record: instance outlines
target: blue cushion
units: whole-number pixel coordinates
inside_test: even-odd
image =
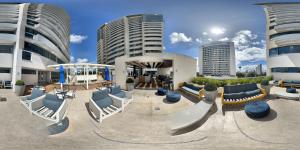
[[[27,98],[29,99],[27,100],[31,100],[39,97],[45,94],[44,93],[42,90],[41,90],[34,88],[32,90],[31,96]]]
[[[243,92],[239,92],[241,93],[236,93],[224,94],[224,99],[240,99],[246,97],[246,94]]]
[[[96,91],[92,93],[92,99],[94,100],[98,100],[103,99],[107,97],[108,97],[109,90],[107,89],[102,90]]]
[[[288,93],[297,93],[297,92],[295,88],[287,88],[286,91]]]
[[[284,80],[284,83],[293,83],[293,81],[291,80]]]
[[[180,100],[181,96],[179,93],[171,92],[169,92],[165,95],[167,95],[166,98],[167,101],[172,102],[178,102]]]
[[[257,90],[258,88],[256,83],[252,83],[248,84],[234,85],[228,85],[224,86],[224,93],[228,94],[233,93],[237,93],[249,91]]]
[[[119,93],[123,91],[121,90],[120,86],[115,86],[111,88],[111,94],[114,94],[112,95]]]
[[[269,114],[270,110],[270,108],[268,104],[266,102],[262,101],[258,101],[250,103],[245,106],[245,112],[249,117],[256,118],[260,118],[265,116]]]
[[[113,104],[113,102],[111,98],[110,97],[106,97],[106,98],[98,100],[95,100],[95,103],[101,108],[105,108]]]
[[[293,81],[293,83],[298,84],[300,84],[300,81]]]
[[[55,111],[59,108],[63,101],[64,100],[60,100],[56,95],[48,94],[46,94],[45,100],[44,98],[43,101],[43,105],[48,108],[54,111]]]
[[[254,90],[245,92],[245,93],[247,97],[251,97],[257,95],[261,94],[260,93],[260,89],[256,89],[258,90]]]
[[[164,96],[167,92],[167,90],[163,88],[158,88],[157,92],[157,96],[158,95]]]
[[[122,91],[116,94],[113,94],[113,95],[118,97],[121,98],[125,98],[126,97],[126,93]]]

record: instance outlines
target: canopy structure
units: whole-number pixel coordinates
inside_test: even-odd
[[[101,70],[103,70],[107,67],[111,76],[111,80],[113,80],[113,71],[115,70],[115,66],[113,65],[100,64],[82,63],[75,63],[73,64],[64,64],[48,65],[47,68],[51,71],[55,72],[56,71],[58,72],[61,65],[64,68],[66,76],[66,84],[77,83],[82,83],[86,84],[86,89],[90,88],[89,87],[89,82],[103,80],[102,76],[100,75],[102,74]]]

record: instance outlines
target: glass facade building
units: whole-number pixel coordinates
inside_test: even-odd
[[[126,55],[130,56],[128,57],[142,56],[148,53],[161,53],[163,50],[163,16],[158,14],[140,14],[134,15],[126,16],[118,20],[115,20],[105,24],[100,27],[97,32],[97,62],[101,64],[115,64],[115,58]]]
[[[266,17],[266,49],[267,71],[267,75],[272,75],[274,79],[279,80],[299,80],[300,73],[299,69],[300,65],[300,8],[300,2],[284,2],[280,3],[263,3],[257,4],[263,6],[265,11]]]
[[[17,80],[23,80],[27,84],[34,85],[40,83],[40,78],[43,78],[43,81],[50,80],[50,73],[47,68],[48,65],[64,63],[68,63],[70,60],[69,41],[70,31],[70,19],[67,13],[62,9],[53,5],[28,3],[0,3],[0,59],[2,60],[0,64],[0,81],[12,81],[13,84]],[[43,74],[43,77],[40,77],[39,74]]]

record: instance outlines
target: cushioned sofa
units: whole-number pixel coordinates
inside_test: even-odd
[[[300,87],[300,81],[298,80],[283,80],[283,86],[286,87]]]
[[[204,94],[204,89],[200,87],[196,86],[195,85],[184,82],[179,84],[179,89],[184,92],[191,95],[196,97],[199,98],[203,98]]]
[[[92,93],[92,97],[90,98],[89,105],[89,109],[94,118],[100,123],[105,119],[121,111],[122,111],[123,106],[123,101],[118,98],[109,96],[109,89],[104,89],[102,90],[96,91]]]
[[[249,84],[245,84],[229,86],[224,86],[224,90],[222,93],[221,97],[222,103],[223,105],[238,104],[244,104],[249,102],[252,101],[263,99],[267,94],[265,90],[260,88],[258,88],[256,83],[251,83]]]

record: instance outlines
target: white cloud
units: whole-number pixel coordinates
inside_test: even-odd
[[[211,42],[212,41],[214,40],[211,38],[206,39]]]
[[[225,33],[226,29],[221,27],[214,27],[209,31],[213,34],[216,35],[220,35]]]
[[[208,35],[208,33],[207,32],[203,32],[202,35]]]
[[[72,55],[70,58],[71,63],[72,63],[76,60],[75,59]]]
[[[70,37],[70,42],[73,43],[80,43],[84,40],[88,38],[86,37],[88,36],[82,35],[71,34]]]
[[[264,48],[254,47],[250,47],[242,50],[237,51],[236,49],[235,53],[236,51],[236,64],[239,65],[244,61],[251,62],[261,61],[265,60],[265,50]]]
[[[86,58],[77,58],[77,62],[75,63],[87,63],[88,61],[88,59]]]
[[[204,43],[203,42],[200,38],[196,38],[195,41],[200,44]]]
[[[223,38],[218,40],[219,41],[229,41],[229,38],[227,37]]]
[[[184,33],[180,33],[174,32],[170,35],[170,40],[172,44],[174,44],[180,42],[191,42],[192,40],[192,38],[191,37],[187,37]]]
[[[233,38],[232,39],[232,40],[234,43],[237,50],[243,50],[243,49],[251,47],[252,43],[254,46],[253,42],[257,42],[255,40],[257,39],[257,35],[252,33],[250,30],[242,30],[238,32],[237,32]]]
[[[163,46],[163,50],[167,49],[165,48],[167,47]]]

